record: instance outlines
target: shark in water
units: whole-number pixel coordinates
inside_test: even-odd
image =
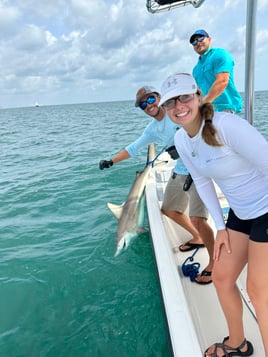
[[[147,159],[147,163],[142,171],[136,173],[136,177],[132,185],[127,198],[125,202],[121,205],[116,205],[109,203],[107,204],[109,208],[118,220],[117,236],[116,241],[116,250],[115,255],[118,255],[122,250],[127,248],[132,238],[136,236],[140,233],[145,231],[142,227],[143,222],[144,218],[144,191],[147,180],[152,166],[151,162],[155,159],[156,156],[155,145],[153,144],[148,145]]]

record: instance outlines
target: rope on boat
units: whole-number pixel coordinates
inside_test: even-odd
[[[163,147],[160,151],[155,157],[153,160],[149,161],[146,162],[146,166],[151,165],[153,167],[155,162],[160,155],[166,150],[168,146],[167,145]]]
[[[182,265],[182,271],[184,275],[184,276],[189,277],[192,282],[194,282],[196,278],[199,273],[200,263],[196,262],[189,264],[185,264],[189,261],[193,262],[194,261],[194,257],[197,252],[199,249],[200,248],[196,248],[196,249],[192,255],[186,258],[186,259]]]

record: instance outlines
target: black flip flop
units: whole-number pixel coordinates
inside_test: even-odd
[[[212,274],[212,272],[210,271],[208,271],[204,269],[199,276],[211,276]],[[195,282],[198,284],[202,285],[206,285],[212,283],[212,280],[206,281],[207,282],[197,281],[195,278]]]
[[[203,244],[192,243],[189,241],[185,243],[180,245],[179,248],[180,251],[183,252],[187,252],[193,250],[197,248],[202,248],[206,246]],[[180,248],[184,246],[185,247],[187,247],[187,249],[182,249]]]

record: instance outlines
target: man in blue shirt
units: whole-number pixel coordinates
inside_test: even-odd
[[[199,56],[198,62],[193,70],[193,75],[203,95],[203,102],[209,102],[213,104],[216,111],[226,111],[236,113],[240,113],[242,108],[242,99],[234,84],[234,77],[233,72],[234,64],[234,60],[232,56],[227,50],[220,48],[211,48],[211,39],[206,31],[202,29],[199,29],[192,34],[190,38],[190,43],[192,44],[195,51]]]
[[[196,279],[196,282],[200,284],[207,284],[211,282],[211,273],[213,265],[213,259],[214,237],[212,229],[207,222],[208,214],[207,210],[200,198],[193,183],[187,192],[183,191],[183,186],[187,177],[188,172],[182,161],[178,156],[177,151],[175,158],[174,152],[167,150],[173,158],[177,159],[173,172],[167,184],[161,209],[164,214],[188,231],[194,237],[189,241],[179,247],[180,251],[184,252],[189,251],[198,247],[204,247],[203,241],[208,251],[210,259],[208,265]],[[153,119],[147,126],[141,135],[136,140],[118,153],[110,160],[101,160],[99,164],[100,169],[108,168],[119,162],[127,159],[136,155],[142,148],[146,148],[150,143],[158,143],[170,148],[174,147],[174,138],[178,125],[171,121],[163,107],[159,107],[160,95],[158,91],[150,86],[144,86],[137,91],[135,105],[144,111],[144,113],[153,118]],[[190,218],[184,213],[188,205],[189,202],[189,214]]]

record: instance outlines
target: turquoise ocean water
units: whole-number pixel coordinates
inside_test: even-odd
[[[145,233],[135,239],[127,251],[115,258],[114,253],[117,222],[106,206],[107,202],[120,204],[125,200],[136,171],[144,167],[146,150],[139,156],[103,171],[98,170],[99,159],[108,159],[138,136],[150,120],[139,110],[134,108],[132,101],[122,102],[52,106],[0,110],[1,169],[0,182],[0,200],[1,204],[0,231],[0,357],[107,357],[129,357],[170,356],[164,316],[149,233]],[[268,139],[268,91],[255,93],[255,124]]]

